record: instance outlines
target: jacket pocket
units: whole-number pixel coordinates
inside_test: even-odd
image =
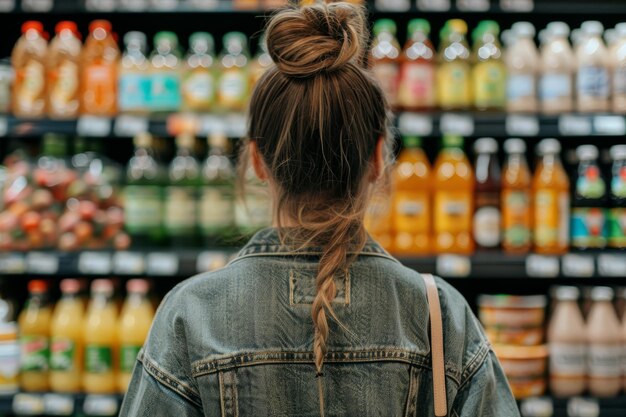
[[[220,399],[221,417],[239,417],[238,403],[237,382],[236,368],[231,370],[218,372]]]

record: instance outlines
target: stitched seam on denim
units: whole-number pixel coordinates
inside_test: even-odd
[[[418,380],[419,376],[415,366],[410,366],[410,380],[408,393],[407,398],[407,403],[405,413],[405,417],[416,417],[417,401],[417,394],[419,386]]]
[[[473,375],[480,369],[485,362],[488,356],[489,350],[489,344],[481,344],[479,351],[469,360],[468,364],[462,374],[461,378],[461,382],[459,386],[459,390],[468,382],[472,379]]]
[[[252,253],[239,256],[229,262],[227,266],[229,266],[238,261],[249,258],[254,257],[277,257],[300,256],[318,256],[322,254],[318,252],[308,252],[304,253],[300,252],[278,252],[274,253],[264,252],[259,253]],[[377,257],[393,261],[394,262],[399,263],[399,261],[391,256],[386,254],[378,253],[370,253],[360,252],[357,256],[366,256]]]
[[[154,361],[147,357],[146,353],[141,353],[137,359],[142,363],[144,369],[160,383],[191,402],[200,407],[202,406],[200,395],[185,383],[179,380],[168,372],[160,368]]]
[[[225,396],[223,378],[223,372],[219,372],[218,375],[218,379],[220,394],[220,403],[221,417],[226,417],[226,408],[224,400]]]

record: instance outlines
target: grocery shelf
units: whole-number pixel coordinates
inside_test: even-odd
[[[122,395],[95,395],[73,394],[38,393],[20,393],[12,395],[6,395],[0,396],[0,415],[13,414],[23,416],[37,416],[44,415],[67,416],[81,415],[88,416],[113,416],[117,415],[122,399]]]
[[[600,399],[589,397],[575,397],[567,399],[561,399],[546,397],[530,398],[519,402],[521,413],[523,417],[542,417],[546,416],[559,417],[623,417],[626,413],[626,396],[620,396],[614,398]]]

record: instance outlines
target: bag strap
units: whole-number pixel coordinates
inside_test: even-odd
[[[447,414],[447,407],[445,374],[442,317],[440,303],[437,286],[434,277],[429,274],[421,274],[426,284],[427,298],[429,306],[431,351],[432,368],[433,376],[434,407],[435,417],[445,417]]]

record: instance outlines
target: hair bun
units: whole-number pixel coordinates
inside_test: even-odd
[[[320,73],[335,71],[350,62],[361,64],[364,57],[363,48],[366,43],[366,29],[364,11],[362,7],[344,3],[333,3],[328,5],[322,4],[297,8],[284,9],[273,16],[266,29],[266,38],[268,51],[279,70],[286,75],[294,77],[309,77]]]

